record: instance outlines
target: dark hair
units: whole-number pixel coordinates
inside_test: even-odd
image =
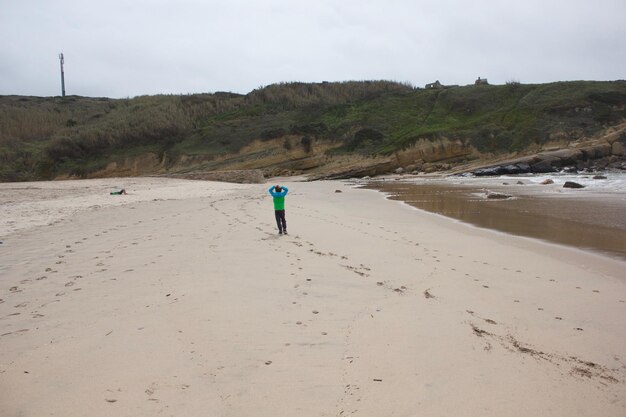
[[[275,191],[277,192],[281,192],[282,188],[278,185],[275,186]]]

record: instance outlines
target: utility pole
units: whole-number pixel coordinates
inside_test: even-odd
[[[63,53],[60,53],[59,56],[61,72],[62,93],[62,97],[65,97],[65,90],[64,71],[64,58]]]

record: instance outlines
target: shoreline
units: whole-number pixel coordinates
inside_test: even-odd
[[[255,415],[260,416],[403,415],[503,417],[531,415],[609,417],[622,414],[626,407],[626,358],[623,353],[626,304],[625,262],[572,249],[476,228],[387,199],[382,193],[338,181],[296,182],[283,178],[290,191],[286,199],[289,236],[278,236],[266,184],[242,185],[152,178],[138,180],[138,190],[128,187],[128,204],[102,206],[100,192],[118,181],[73,184],[84,189],[69,201],[99,208],[75,212],[61,222],[44,227],[33,226],[11,233],[0,248],[0,365],[0,414],[31,416],[50,414],[69,416],[151,415]],[[59,210],[53,203],[65,195],[35,204],[40,210]]]
[[[411,206],[481,228],[513,235],[537,239],[544,242],[568,246],[626,261],[626,221],[622,213],[626,210],[626,198],[619,192],[609,192],[603,189],[585,192],[562,192],[562,184],[540,185],[537,178],[520,177],[512,178],[494,178],[487,181],[483,178],[431,178],[427,179],[395,177],[390,180],[370,181],[365,187],[381,191],[393,200],[402,201]],[[487,199],[488,193],[497,193],[510,198],[498,199]]]

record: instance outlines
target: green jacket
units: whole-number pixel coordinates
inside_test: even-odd
[[[273,186],[269,188],[268,192],[272,195],[273,199],[274,209],[277,210],[284,210],[284,200],[286,195],[288,191],[288,188],[283,186],[281,192],[276,192],[274,188],[274,186]]]

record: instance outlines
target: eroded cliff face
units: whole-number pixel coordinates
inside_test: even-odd
[[[341,143],[322,139],[313,139],[304,143],[300,136],[289,135],[269,140],[257,140],[242,148],[239,152],[212,157],[203,155],[174,155],[150,153],[111,162],[102,170],[92,173],[89,177],[133,176],[163,174],[186,174],[231,171],[260,170],[265,177],[297,175],[308,175],[312,178],[344,178],[394,173],[409,173],[447,171],[460,172],[506,164],[532,167],[540,173],[566,166],[589,167],[593,161],[601,161],[606,166],[614,162],[618,168],[626,155],[626,122],[607,129],[593,138],[579,137],[573,141],[565,135],[554,135],[552,140],[542,146],[536,145],[522,153],[497,155],[479,153],[467,140],[442,137],[434,140],[421,139],[407,149],[383,156],[366,156],[358,154],[336,152]]]
[[[617,170],[626,170],[626,122],[606,129],[602,133],[591,138],[583,138],[570,142],[552,142],[545,145],[534,153],[528,152],[524,155],[514,155],[498,160],[481,160],[482,166],[465,167],[465,171],[469,171],[477,175],[496,175],[530,173],[545,173],[563,170],[570,172],[589,170],[593,171],[610,169]]]
[[[104,169],[98,170],[81,177],[82,178],[99,178],[122,177],[142,176],[167,172],[166,159],[155,153],[151,152],[132,157],[127,157],[109,162]],[[66,174],[62,174],[54,178],[57,180],[77,178]]]
[[[464,158],[475,158],[479,157],[479,153],[471,146],[459,139],[453,140],[444,137],[433,141],[425,139],[418,140],[414,145],[406,149],[395,154],[399,167],[419,162],[424,163],[431,163],[443,161],[452,161]]]
[[[119,176],[133,176],[150,174],[164,169],[165,160],[155,153],[147,153],[136,157],[126,158],[120,161],[111,161],[104,170],[94,173],[94,177]]]

